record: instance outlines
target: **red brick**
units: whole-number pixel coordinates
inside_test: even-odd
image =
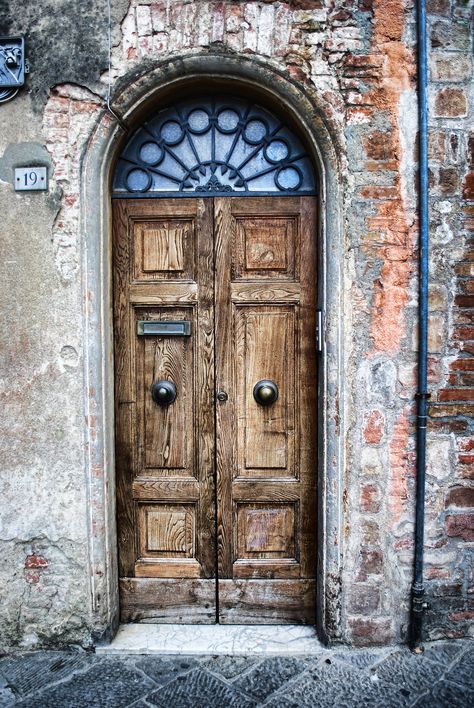
[[[453,317],[455,324],[468,324],[466,325],[474,324],[474,310],[468,309],[470,310],[456,310],[456,308],[453,312],[454,317]]]
[[[457,295],[454,299],[454,304],[458,307],[474,307],[474,295]]]
[[[474,200],[474,172],[469,172],[466,176],[463,182],[463,198],[467,200]]]
[[[456,117],[466,115],[467,107],[467,102],[465,93],[463,89],[447,87],[439,91],[436,96],[435,103],[435,115],[439,117]]]
[[[429,415],[437,418],[442,417],[459,416],[474,416],[474,404],[461,403],[463,404],[455,404],[442,406],[438,405],[429,405]]]
[[[444,389],[439,392],[439,399],[441,402],[446,401],[474,401],[474,388],[455,388],[451,389]]]
[[[461,621],[471,620],[474,619],[474,611],[460,611],[462,612],[457,612],[449,613],[448,615],[449,619],[456,622]]]
[[[453,332],[454,339],[459,339],[465,341],[474,340],[474,327],[456,327]]]
[[[453,195],[457,193],[459,182],[458,170],[455,168],[439,168],[439,180],[440,190],[442,194],[447,195]]]
[[[363,434],[365,442],[369,444],[378,444],[382,440],[384,429],[384,417],[382,412],[378,410],[374,410],[364,416],[364,423]]]
[[[381,497],[380,486],[373,484],[367,484],[362,487],[360,494],[360,507],[362,512],[369,513],[377,513],[380,511],[381,503]]]
[[[461,479],[472,480],[474,479],[474,456],[468,455],[459,455],[458,460],[459,465],[458,468],[458,475]]]
[[[451,369],[455,370],[470,371],[474,371],[474,358],[463,358],[455,360],[451,364]]]
[[[394,186],[375,186],[368,186],[361,188],[360,193],[361,196],[366,199],[394,199],[398,198],[398,188]]]
[[[324,5],[323,0],[294,0],[291,4],[292,8],[297,9],[307,10],[314,9],[321,9]]]
[[[463,508],[474,508],[474,487],[460,486],[449,488],[446,498],[445,503],[446,508],[451,506]]]
[[[440,15],[449,16],[451,9],[449,0],[427,0],[426,7],[426,12],[430,14],[436,14]]]
[[[393,634],[391,626],[391,620],[388,618],[376,618],[372,619],[358,618],[349,618],[349,623],[354,644],[359,646],[376,645],[382,645],[389,644],[393,639]]]
[[[465,432],[468,428],[468,424],[466,420],[454,419],[445,420],[439,419],[432,419],[428,421],[428,426],[430,430],[438,430],[455,433]]]
[[[42,569],[48,567],[48,561],[44,557],[33,554],[26,557],[25,562],[25,566],[24,564],[25,569]]]
[[[465,514],[447,515],[445,520],[446,530],[449,537],[460,537],[467,541],[474,541],[474,513],[469,514]]]
[[[33,584],[37,584],[39,583],[41,578],[40,577],[41,574],[37,571],[27,570],[25,573],[25,579],[27,583]]]
[[[449,597],[458,595],[462,593],[463,588],[461,583],[444,583],[437,586],[434,590],[433,595],[437,597]]]
[[[474,295],[457,295],[454,299],[454,304],[458,307],[474,307]]]
[[[454,269],[456,274],[465,277],[470,277],[474,276],[474,271],[473,264],[469,262],[465,262],[461,263],[457,263]]]
[[[397,156],[393,145],[393,139],[391,133],[376,131],[367,135],[365,143],[366,153],[369,159],[380,161],[390,160]]]
[[[449,578],[451,574],[449,570],[443,567],[435,566],[436,567],[427,567],[424,572],[426,579],[440,579]]]

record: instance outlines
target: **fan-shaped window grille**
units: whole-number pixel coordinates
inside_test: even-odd
[[[316,194],[317,190],[316,178],[309,158],[301,142],[287,126],[267,110],[243,100],[230,99],[216,100],[210,99],[178,104],[161,111],[137,130],[129,140],[119,158],[113,181],[113,197],[143,197],[188,196],[194,193],[211,196],[223,194],[232,195],[265,195],[275,193],[282,195]]]

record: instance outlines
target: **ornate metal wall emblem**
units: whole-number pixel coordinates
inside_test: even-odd
[[[16,37],[0,37],[0,102],[7,100],[15,95],[20,87],[24,85],[25,77],[25,65],[24,38],[20,36]]]
[[[233,99],[216,99],[209,97],[199,101],[188,101],[164,109],[135,131],[120,155],[113,180],[113,197],[153,197],[168,196],[189,196],[196,191],[211,196],[226,193],[230,195],[303,194],[315,194],[317,190],[316,177],[310,160],[301,142],[288,126],[267,110],[243,100]]]

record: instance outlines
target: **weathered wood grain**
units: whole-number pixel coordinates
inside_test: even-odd
[[[219,621],[223,624],[315,624],[315,580],[281,579],[262,579],[258,580],[244,579],[227,580],[219,578]]]
[[[216,593],[215,580],[188,580],[184,582],[174,579],[134,578],[120,579],[121,622],[166,623],[215,624],[215,597]]]

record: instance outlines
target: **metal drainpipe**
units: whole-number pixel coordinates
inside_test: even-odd
[[[419,222],[420,226],[419,247],[419,340],[418,363],[417,420],[417,451],[414,568],[411,609],[410,644],[412,650],[418,653],[423,651],[422,642],[422,624],[424,612],[427,606],[424,600],[423,564],[424,546],[425,477],[426,465],[426,442],[427,400],[429,396],[427,389],[427,342],[428,320],[428,250],[429,232],[428,209],[428,168],[427,145],[427,48],[426,25],[426,0],[418,0],[417,5],[418,78],[419,134]]]

